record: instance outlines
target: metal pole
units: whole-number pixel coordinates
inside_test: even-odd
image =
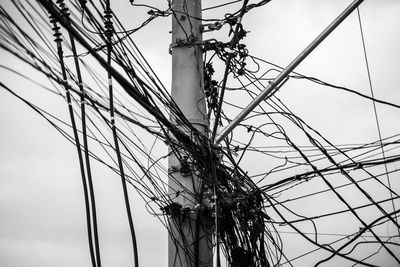
[[[202,41],[201,26],[201,0],[173,0],[172,5],[172,43],[170,49],[172,56],[172,85],[171,94],[174,101],[191,124],[206,136],[208,131],[208,123],[203,86],[203,66],[202,51],[200,45]],[[195,197],[200,195],[200,181],[189,161],[190,174],[182,174],[182,163],[171,150],[169,164],[169,191],[175,203],[190,211],[182,215],[182,209],[179,214],[171,215],[169,222],[171,232],[168,243],[168,267],[183,267],[212,266],[212,253],[211,230],[210,224],[201,212],[195,208],[202,200]],[[177,120],[171,114],[171,122],[179,127]]]
[[[246,116],[262,101],[267,97],[272,95],[269,94],[282,83],[287,77],[313,50],[335,29],[340,23],[346,19],[348,15],[352,13],[364,0],[356,0],[346,8],[321,34],[296,57],[266,88],[245,108],[241,111],[235,119],[219,134],[215,140],[215,145],[219,144]]]

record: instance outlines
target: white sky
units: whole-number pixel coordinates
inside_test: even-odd
[[[90,260],[87,247],[82,189],[75,147],[69,143],[54,129],[27,106],[4,90],[0,90],[0,189],[0,265],[4,267],[65,266],[90,266]],[[274,0],[243,18],[244,29],[251,31],[245,41],[251,54],[280,65],[285,66],[323,30],[351,1],[347,0]],[[368,142],[378,140],[371,102],[334,89],[319,87],[304,81],[289,81],[277,95],[298,115],[336,144]],[[400,104],[400,91],[397,87],[400,82],[400,37],[399,33],[400,17],[400,2],[395,0],[367,0],[360,7],[374,88],[376,98]],[[358,23],[357,14],[353,13],[339,28],[299,66],[295,71],[369,94],[368,84]],[[95,164],[94,171],[99,221],[103,266],[131,266],[132,260],[128,230],[118,177],[100,164]],[[133,210],[133,217],[138,237],[141,266],[165,266],[167,254],[167,233],[157,221],[145,211],[143,202],[137,199],[134,190],[130,190]],[[135,41],[166,86],[170,86],[170,57],[168,53],[170,18],[160,18],[134,36]],[[62,116],[67,116],[66,103],[0,69],[0,80]],[[377,104],[383,137],[400,133],[399,110]],[[1,64],[20,68],[13,58],[0,51]],[[127,5],[122,8],[121,17],[125,20],[131,19],[134,8]],[[294,258],[301,249],[294,242],[287,247]],[[295,235],[283,235],[284,240],[295,240]],[[378,264],[390,267],[384,258],[380,258]],[[225,1],[208,1],[202,5],[207,6]],[[305,262],[296,261],[293,266],[307,266]],[[211,38],[212,33],[207,33],[203,39]],[[338,262],[324,266],[337,266]],[[152,1],[136,1],[150,4]],[[397,172],[394,180],[400,178]],[[112,5],[116,5],[117,1],[111,1]],[[31,70],[18,69],[22,72]]]

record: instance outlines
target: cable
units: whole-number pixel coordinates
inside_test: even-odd
[[[39,0],[39,7],[34,3],[25,4],[17,0],[13,0],[26,23],[21,24],[13,19],[4,9],[0,7],[0,48],[22,63],[47,77],[52,87],[48,86],[43,79],[24,74],[27,70],[16,68],[12,72],[50,92],[68,103],[58,53],[50,44],[51,35],[46,18],[47,11],[59,20],[62,30],[70,35],[70,40],[64,40],[64,70],[68,81],[72,112],[76,121],[81,120],[83,130],[75,129],[84,139],[83,144],[77,144],[71,132],[73,125],[22,98],[24,102],[41,115],[69,141],[85,153],[88,181],[90,170],[89,156],[106,166],[143,199],[150,214],[156,216],[169,233],[172,243],[181,249],[176,256],[176,263],[185,259],[201,265],[197,249],[190,251],[188,242],[178,240],[178,233],[170,230],[181,227],[178,222],[169,223],[174,216],[180,216],[194,223],[187,231],[193,240],[204,238],[199,230],[206,222],[215,234],[216,242],[207,240],[216,247],[217,265],[225,255],[228,264],[247,266],[278,266],[291,263],[285,239],[280,237],[281,223],[293,228],[300,237],[301,245],[309,243],[326,252],[328,256],[337,255],[346,261],[371,266],[371,256],[387,252],[380,250],[380,246],[391,249],[394,235],[387,239],[376,226],[386,223],[397,226],[397,215],[389,212],[384,204],[398,199],[398,192],[381,181],[383,175],[398,172],[399,148],[398,134],[374,141],[334,145],[286,106],[276,95],[263,102],[218,148],[210,146],[210,140],[197,131],[183,115],[132,39],[134,33],[156,17],[185,15],[192,24],[195,18],[188,15],[185,9],[181,12],[173,11],[169,2],[166,11],[153,7],[141,26],[129,29],[125,28],[119,18],[110,8],[110,1],[72,1],[69,21],[50,0]],[[238,24],[248,11],[270,1],[260,1],[253,4],[249,2],[237,11],[201,21],[214,21],[208,28],[216,30],[226,25],[232,33],[238,32],[226,43],[211,38],[203,44],[204,48],[205,91],[209,118],[213,116],[217,119],[214,125],[229,123],[234,113],[243,108],[247,100],[255,97],[281,68],[250,54],[245,44],[234,40],[247,32]],[[361,235],[341,248],[336,243],[324,244],[319,237],[331,233],[321,232],[322,218],[335,219],[352,212],[355,218],[349,217],[345,231],[364,223],[375,239],[374,250],[366,257],[357,255],[357,251],[364,242]],[[297,203],[301,200],[309,200],[317,202],[335,193],[338,204],[345,203],[345,208],[308,211]],[[179,184],[182,189],[172,189],[164,179],[175,171],[199,177],[199,195],[172,177],[170,182]],[[321,85],[344,90],[357,94],[355,90],[327,83],[322,80],[292,72],[291,79],[304,79]],[[199,208],[174,206],[177,196],[191,200],[205,199]],[[347,188],[366,199],[356,205],[341,188]],[[183,165],[168,169],[163,164],[172,153]],[[376,220],[378,211],[383,214],[382,219],[369,227],[370,218],[362,213],[367,210],[375,211],[370,214]],[[205,9],[219,11],[231,4],[233,10],[237,1],[225,2]],[[88,183],[93,221],[93,237],[95,232],[95,212],[94,199]],[[394,107],[399,105],[358,94],[363,98]],[[377,190],[390,191],[392,198],[382,200]],[[94,242],[95,258],[100,266],[100,247]],[[314,228],[312,238],[309,230],[298,225],[306,224]],[[204,214],[211,221],[197,223]],[[312,188],[322,180],[327,187]],[[377,167],[388,163],[388,169],[384,172]],[[75,68],[66,58],[74,57]],[[176,125],[170,124],[170,117],[176,118]],[[218,99],[218,90],[227,95]],[[2,69],[10,72],[7,61]],[[93,66],[93,57],[101,66]],[[382,149],[386,155],[378,154],[377,149]],[[393,262],[397,255],[388,255]],[[75,48],[75,41],[82,45]],[[218,105],[225,105],[217,111]]]
[[[108,87],[109,91],[110,111],[110,117],[111,125],[113,136],[115,149],[117,157],[121,180],[123,191],[124,199],[132,242],[134,257],[134,265],[137,267],[139,266],[138,254],[136,237],[135,230],[132,217],[130,203],[126,183],[124,170],[120,151],[119,144],[115,122],[114,113],[114,101],[112,81],[112,76],[110,72],[108,72]],[[113,28],[111,20],[112,14],[110,7],[110,0],[106,0],[106,9],[104,10],[105,26],[105,34],[107,38],[107,63],[110,67],[111,63],[111,55],[112,51],[111,40],[113,33]]]
[[[364,36],[360,12],[359,8],[357,8],[357,12],[360,31],[363,49],[364,56],[368,78],[369,85],[372,99],[375,99],[374,94],[369,65],[367,53]],[[381,145],[381,150],[383,158],[384,159],[386,158],[384,148],[383,150],[382,137],[377,111],[375,102],[373,100],[373,106],[376,124],[380,143]],[[387,164],[384,164],[388,186],[391,190],[391,184],[388,169]],[[394,201],[392,201],[392,205],[393,211],[396,211],[396,209]],[[397,228],[398,232],[398,233],[400,237],[400,227]],[[390,194],[391,198],[393,198],[393,194],[390,190]],[[396,222],[398,223],[397,216],[396,218]]]

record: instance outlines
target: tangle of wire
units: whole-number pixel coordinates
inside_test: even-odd
[[[37,83],[45,89],[66,100],[71,122],[66,122],[25,99],[4,83],[0,85],[32,108],[77,147],[84,188],[88,235],[92,266],[101,266],[99,235],[90,159],[99,161],[119,175],[127,198],[125,182],[129,183],[144,200],[148,211],[159,218],[160,222],[168,229],[173,240],[178,240],[170,228],[168,218],[196,212],[195,208],[179,207],[174,200],[181,193],[198,199],[189,188],[171,193],[165,177],[173,178],[163,162],[173,152],[181,162],[180,172],[186,175],[193,171],[204,183],[203,197],[216,205],[218,214],[218,230],[215,234],[228,262],[233,266],[278,266],[290,264],[319,250],[326,250],[328,256],[316,263],[317,265],[336,256],[360,265],[373,266],[369,260],[383,248],[394,261],[399,262],[399,257],[392,249],[400,244],[392,241],[396,236],[382,237],[382,224],[388,224],[398,228],[397,219],[399,210],[386,210],[383,204],[399,200],[399,192],[383,183],[380,178],[388,174],[399,174],[397,166],[380,173],[375,167],[399,162],[400,134],[365,144],[334,145],[294,113],[278,97],[272,96],[239,125],[237,130],[218,148],[211,147],[210,142],[187,121],[132,39],[132,35],[156,19],[175,14],[169,2],[165,10],[131,0],[133,8],[145,7],[150,9],[148,19],[135,29],[125,29],[117,15],[113,13],[109,1],[57,1],[39,0],[39,4],[15,0],[11,1],[27,25],[26,30],[1,6],[0,47],[47,78],[52,87]],[[226,25],[233,36],[228,43],[211,39],[202,44],[205,59],[204,74],[204,88],[209,118],[214,120],[214,128],[209,131],[215,136],[217,127],[229,123],[244,103],[234,101],[234,94],[253,99],[282,68],[250,54],[244,42],[247,35],[243,21],[246,13],[269,2],[232,1],[204,9],[204,11],[232,7],[232,11],[219,18],[201,19],[210,23],[208,30],[217,30]],[[342,218],[346,216],[348,222],[360,227],[359,231],[347,233],[334,241],[318,231],[320,220]],[[298,256],[287,256],[281,234],[290,229],[314,248]],[[327,196],[334,198],[343,208],[309,212],[297,204]],[[288,79],[306,79],[317,84],[347,91],[394,108],[399,108],[398,104],[363,95],[357,91],[293,72]],[[378,195],[360,185],[368,183],[390,193],[390,198],[379,199]],[[362,247],[371,244],[379,244],[376,253],[360,258],[357,254]],[[247,166],[253,158],[262,158],[271,165],[249,171]],[[140,263],[132,219],[129,219],[136,267]],[[352,189],[364,201],[355,205],[347,194]],[[36,83],[21,70],[0,66],[5,69]],[[169,153],[158,153],[153,146],[169,146]],[[373,211],[376,216],[371,220],[362,215],[364,210]],[[211,208],[203,207],[211,217],[216,215]],[[179,128],[170,122],[169,116],[176,118]],[[217,64],[225,65],[225,72],[217,70]],[[104,71],[97,71],[93,64],[100,65]],[[381,156],[379,149],[385,149],[387,155]],[[366,231],[371,241],[363,241]],[[342,177],[339,184],[332,177]],[[51,40],[53,34],[56,39],[56,47]],[[153,137],[148,143],[143,136]],[[320,189],[301,191],[316,186]],[[81,120],[80,128],[74,121]],[[128,218],[131,209],[127,203]],[[93,153],[99,147],[102,152]],[[74,64],[67,61],[71,56]],[[235,4],[241,2],[238,10]],[[228,82],[228,75],[234,78]]]

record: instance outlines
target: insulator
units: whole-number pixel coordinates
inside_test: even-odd
[[[53,24],[57,22],[58,21],[57,18],[53,17],[55,16],[50,15],[49,17],[50,19],[50,23],[54,23]]]
[[[105,24],[105,28],[110,29],[114,28],[113,27],[113,23],[110,21],[106,21]]]
[[[61,36],[63,35],[59,32],[60,28],[57,24],[58,20],[53,16],[51,15],[49,17],[50,19],[50,23],[54,24],[53,25],[52,29],[54,32],[53,36],[55,37],[54,41],[57,42],[61,42],[62,40]]]
[[[62,42],[61,33],[59,36],[55,36],[57,37],[53,40],[56,42]]]
[[[108,9],[109,10],[105,10],[104,13],[104,18],[106,18],[106,20],[109,19],[113,18],[112,17],[112,11]]]
[[[112,11],[108,9],[109,10],[105,10],[104,13],[105,23],[104,21],[105,28],[105,32],[104,32],[107,37],[111,37],[113,33],[113,22],[111,21],[112,15]]]
[[[55,26],[51,29],[54,30],[56,32],[58,32],[60,28],[59,26]]]
[[[56,3],[60,6],[60,10],[61,14],[67,18],[69,18],[70,13],[69,15],[68,11],[69,9],[67,7],[64,2],[64,0],[57,0]]]
[[[56,31],[53,35],[54,37],[59,38],[61,37],[61,33],[57,32]]]

